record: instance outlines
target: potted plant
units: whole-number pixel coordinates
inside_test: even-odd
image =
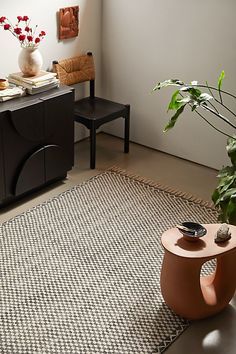
[[[174,127],[179,117],[188,106],[194,114],[196,114],[214,129],[227,137],[227,144],[226,149],[232,165],[224,167],[220,170],[218,175],[219,181],[218,185],[212,195],[212,199],[216,208],[219,210],[219,219],[220,221],[232,224],[236,224],[236,136],[230,135],[226,132],[218,128],[206,118],[205,113],[214,115],[218,119],[222,121],[227,125],[235,129],[236,129],[236,124],[233,123],[229,117],[236,117],[236,113],[225,103],[225,95],[236,101],[236,96],[230,92],[222,90],[222,85],[225,75],[223,70],[218,79],[218,86],[210,86],[207,81],[205,84],[200,84],[196,81],[192,81],[189,85],[178,79],[166,80],[157,84],[154,88],[153,91],[159,90],[165,87],[172,86],[177,88],[172,95],[170,102],[168,106],[168,111],[172,110],[175,112],[164,129],[165,132]]]

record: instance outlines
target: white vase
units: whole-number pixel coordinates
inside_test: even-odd
[[[18,59],[18,64],[20,69],[25,76],[32,76],[36,75],[40,72],[43,62],[42,56],[38,48],[34,46],[30,47],[22,47]]]

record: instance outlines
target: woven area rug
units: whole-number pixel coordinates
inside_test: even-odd
[[[134,176],[129,176],[124,172],[116,170],[105,172],[38,206],[14,218],[0,226],[0,354],[104,354],[139,354],[162,353],[188,325],[186,321],[172,313],[165,304],[162,298],[160,288],[160,275],[163,253],[160,239],[163,231],[185,220],[190,220],[205,223],[215,222],[217,217],[216,212],[207,204]]]

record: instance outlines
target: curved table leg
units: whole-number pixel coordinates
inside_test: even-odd
[[[206,304],[220,308],[224,308],[230,301],[234,295],[236,288],[236,251],[234,250],[215,258],[217,259],[216,269],[215,273],[207,277],[201,277],[200,282],[203,295]]]
[[[236,287],[236,250],[233,250],[217,257],[217,264],[215,272],[211,275],[206,277],[200,277],[201,268],[204,263],[212,258],[207,259],[189,258],[185,258],[177,256],[167,251],[165,251],[162,267],[161,276],[161,288],[163,297],[166,303],[176,314],[189,319],[198,319],[207,317],[215,314],[221,311],[229,302],[233,297]]]

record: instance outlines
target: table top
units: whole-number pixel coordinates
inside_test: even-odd
[[[53,88],[44,92],[39,93],[34,95],[27,95],[20,97],[15,98],[4,102],[0,102],[0,113],[7,111],[14,111],[37,103],[41,101],[44,101],[48,99],[62,95],[71,91],[73,91],[73,87],[66,86],[61,84],[59,88]]]
[[[231,250],[236,249],[236,226],[228,225],[231,233],[231,239],[225,242],[219,243],[215,243],[214,238],[217,231],[222,224],[202,224],[207,230],[206,235],[200,238],[195,242],[191,242],[184,239],[182,235],[177,228],[173,228],[168,230],[163,233],[161,240],[163,247],[167,250],[175,255],[182,257],[189,258],[204,258],[215,257]]]

